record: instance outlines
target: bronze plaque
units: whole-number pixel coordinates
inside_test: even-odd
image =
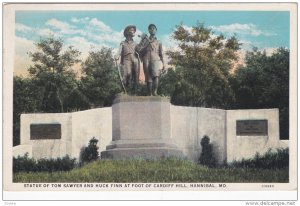
[[[266,120],[237,120],[236,123],[236,135],[239,136],[267,136],[268,134],[268,121]]]
[[[52,139],[61,139],[61,124],[31,124],[30,127],[30,139],[33,140]]]

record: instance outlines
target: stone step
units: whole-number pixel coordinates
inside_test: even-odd
[[[167,157],[175,157],[183,159],[185,158],[181,150],[175,148],[163,147],[154,147],[148,148],[144,147],[146,148],[117,148],[101,152],[101,158],[104,159],[124,160],[125,159],[159,159]]]

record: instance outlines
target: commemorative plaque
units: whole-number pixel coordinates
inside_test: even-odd
[[[61,139],[61,125],[59,124],[31,124],[30,127],[30,139],[33,140],[52,139]]]
[[[268,134],[268,121],[266,120],[237,120],[236,123],[236,135],[239,136],[267,136]]]

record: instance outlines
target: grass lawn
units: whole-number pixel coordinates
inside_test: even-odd
[[[120,183],[135,182],[151,183],[152,182],[204,182],[249,183],[263,183],[261,182],[286,183],[289,181],[289,173],[288,168],[284,169],[259,169],[223,167],[217,168],[209,168],[199,165],[187,160],[182,160],[170,158],[159,160],[102,160],[93,162],[79,168],[76,168],[67,172],[55,172],[51,173],[45,172],[35,172],[27,173],[21,172],[13,175],[13,181],[16,182],[68,182],[116,182]]]

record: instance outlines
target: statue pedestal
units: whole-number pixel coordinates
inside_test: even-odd
[[[126,159],[137,158],[150,159],[171,156],[176,156],[181,157],[182,153],[173,142],[171,138],[171,127],[170,106],[170,102],[168,98],[155,96],[137,96],[119,95],[114,101],[112,108],[112,141],[101,154],[101,158],[112,159]]]

